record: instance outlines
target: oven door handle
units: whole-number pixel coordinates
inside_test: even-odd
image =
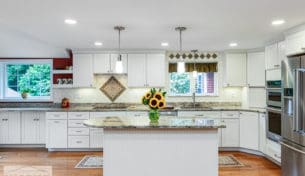
[[[272,112],[281,114],[282,110],[280,109],[273,108],[267,107],[266,110]]]

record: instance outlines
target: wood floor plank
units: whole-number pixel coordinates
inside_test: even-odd
[[[49,152],[43,149],[0,149],[0,156],[3,156],[4,158],[0,160],[0,176],[4,175],[3,174],[3,166],[12,165],[24,165],[28,166],[33,165],[45,165],[52,166],[53,170],[53,176],[102,176],[102,169],[74,169],[75,165],[86,155],[102,155],[102,152]],[[281,176],[281,168],[263,157],[254,155],[247,154],[239,152],[220,152],[220,155],[232,155],[245,165],[244,167],[227,167],[219,169],[219,176]]]

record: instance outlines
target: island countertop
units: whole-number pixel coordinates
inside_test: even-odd
[[[95,119],[85,120],[84,123],[85,126],[97,128],[112,129],[132,128],[139,129],[148,129],[152,128],[165,129],[169,128],[170,129],[212,129],[225,128],[225,125],[219,120],[204,118],[196,118],[180,117],[162,116],[157,123],[155,122],[150,122],[149,118],[147,117],[108,117],[99,119]]]

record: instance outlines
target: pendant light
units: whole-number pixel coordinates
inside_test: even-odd
[[[124,28],[126,27],[120,26],[115,26],[114,29],[118,31],[118,57],[116,62],[116,66],[115,67],[116,73],[123,73],[123,64],[122,60],[120,44],[122,43],[120,43],[121,31],[126,29]]]
[[[178,26],[180,27],[176,27],[175,30],[178,31],[179,31],[179,39],[180,49],[180,53],[182,53],[182,31],[184,31],[188,28],[184,27]],[[180,61],[179,59],[177,66],[177,72],[180,73],[184,73],[185,71],[185,63],[184,61]]]
[[[193,65],[194,69],[192,73],[193,77],[196,78],[197,78],[197,74],[198,76],[197,72],[198,73],[196,69],[196,62],[194,59],[194,64]],[[197,50],[193,50],[190,52],[193,52],[195,54],[199,51]]]

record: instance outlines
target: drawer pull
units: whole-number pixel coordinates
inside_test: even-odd
[[[82,125],[82,123],[76,123],[74,124],[81,125]]]
[[[274,154],[274,157],[281,159],[281,156],[280,156],[276,154]]]
[[[83,131],[74,131],[80,133]]]
[[[194,116],[202,117],[205,115],[202,114],[198,114]]]
[[[8,119],[2,119],[2,121],[8,121]]]
[[[54,121],[54,123],[60,123],[60,121]]]
[[[136,114],[133,116],[138,117],[140,116],[140,114]]]
[[[60,115],[59,114],[55,114],[54,117],[60,117]]]
[[[78,117],[82,117],[82,114],[77,114],[74,116]]]
[[[83,142],[81,141],[76,141],[76,143],[80,144],[81,143]]]

